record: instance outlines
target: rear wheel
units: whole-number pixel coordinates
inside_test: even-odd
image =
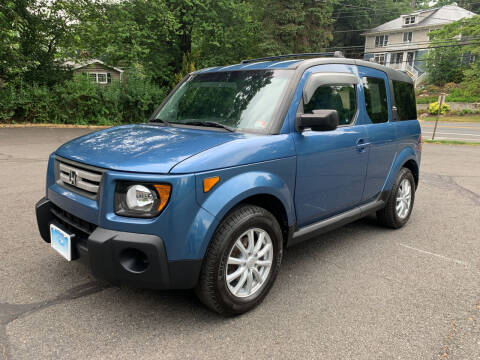
[[[415,183],[413,175],[410,170],[406,168],[402,168],[398,174],[387,202],[385,208],[377,212],[377,218],[380,224],[396,229],[405,225],[408,221],[412,211],[415,195]]]
[[[201,301],[212,310],[225,315],[235,315],[249,311],[260,303],[269,291],[273,284],[281,264],[283,239],[280,227],[274,216],[264,209],[257,206],[246,205],[236,209],[223,220],[216,231],[207,251],[196,292]]]

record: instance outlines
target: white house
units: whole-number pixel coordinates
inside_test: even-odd
[[[372,61],[397,69],[404,71],[413,78],[416,84],[420,83],[425,77],[425,70],[423,65],[422,56],[427,50],[429,43],[428,32],[438,29],[444,25],[465,18],[474,17],[474,13],[454,5],[448,5],[440,7],[424,10],[419,10],[399,17],[370,30],[363,34],[366,38],[365,45],[364,59]]]
[[[111,83],[111,81],[121,81],[123,77],[123,70],[115,67],[106,65],[103,61],[96,59],[92,59],[85,62],[78,63],[73,61],[68,61],[63,64],[64,66],[69,68],[76,73],[87,73],[90,78],[93,81],[103,85]]]

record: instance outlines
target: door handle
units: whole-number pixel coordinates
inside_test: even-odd
[[[366,149],[370,144],[365,141],[366,140],[362,138],[357,141],[356,146],[357,151],[362,152],[364,152]]]

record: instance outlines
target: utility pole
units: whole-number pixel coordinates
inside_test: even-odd
[[[437,126],[441,112],[442,107],[445,97],[446,94],[443,92],[439,95],[438,104],[439,102],[439,106],[436,119],[434,128],[432,136],[432,140],[434,140],[435,135],[437,127]]]
[[[412,8],[415,9],[416,7],[416,0],[412,0]]]

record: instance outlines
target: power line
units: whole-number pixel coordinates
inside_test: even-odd
[[[428,41],[424,41],[404,43],[403,42],[399,43],[388,43],[387,47],[388,46],[393,46],[397,45],[398,46],[405,45],[405,47],[416,45],[430,45],[428,44],[436,45],[440,45],[444,44],[449,45],[449,44],[454,45],[463,45],[461,44],[456,44],[457,40],[451,39],[446,39],[444,40]],[[389,52],[394,51],[401,51],[402,49],[395,50],[389,49],[386,47],[365,47],[365,45],[352,45],[348,46],[338,47],[325,48],[331,50],[345,50],[357,48],[358,49],[365,48],[365,50],[376,49],[380,49],[385,48],[385,51]],[[470,39],[465,41],[480,40],[480,35],[470,36]],[[412,49],[413,50],[417,50],[422,48]],[[407,48],[403,50],[408,50]]]
[[[374,10],[375,12],[388,13],[397,14],[399,10],[392,10],[377,8],[362,6],[357,6],[349,4],[345,4],[344,6],[345,6],[352,9],[350,9],[346,12],[352,12],[353,14],[353,9],[354,9]],[[432,11],[437,10],[441,8],[441,6],[439,7],[434,7],[426,9],[414,10],[411,14],[417,13],[418,14],[424,12]],[[468,3],[466,4],[468,5],[480,4],[480,1],[477,1]],[[343,8],[339,11],[344,12]]]
[[[385,14],[390,14],[398,16],[398,11],[393,10],[381,9],[375,9],[370,7],[356,6],[347,4],[346,6],[359,9],[358,11],[364,10],[362,11],[372,10],[374,14],[370,13],[360,14],[366,16],[371,15],[375,15],[379,12]],[[351,32],[366,31],[374,29],[372,28],[364,29],[341,30],[333,31],[333,33],[344,33]],[[448,18],[444,18],[433,16],[427,16],[426,18],[438,20],[453,21]],[[350,18],[357,17],[360,15],[355,12],[355,15],[344,15],[335,19],[337,20],[344,18]],[[332,14],[332,17],[336,15],[342,15],[342,10],[340,10],[340,13]],[[468,5],[480,3],[480,1],[476,1],[478,2],[473,2],[468,4]],[[433,8],[429,10],[434,10]],[[428,11],[429,9],[424,10]],[[458,19],[461,20],[463,19]],[[442,24],[437,24],[440,25]]]
[[[428,50],[440,48],[444,48],[459,47],[475,45],[480,45],[480,40],[475,40],[477,41],[461,44],[454,44],[444,45],[432,46],[420,48],[410,49],[413,51],[424,50]],[[325,48],[325,50],[333,51],[334,50],[345,50],[343,51],[352,50],[357,50],[356,54],[362,54],[365,52],[358,52],[358,47],[360,46],[353,46],[349,47],[339,47]],[[399,52],[403,50],[389,50],[391,51],[384,50],[386,51],[382,51],[374,52],[378,54],[387,53]],[[404,49],[403,51],[408,51],[408,49]],[[354,53],[356,52],[351,52]]]

